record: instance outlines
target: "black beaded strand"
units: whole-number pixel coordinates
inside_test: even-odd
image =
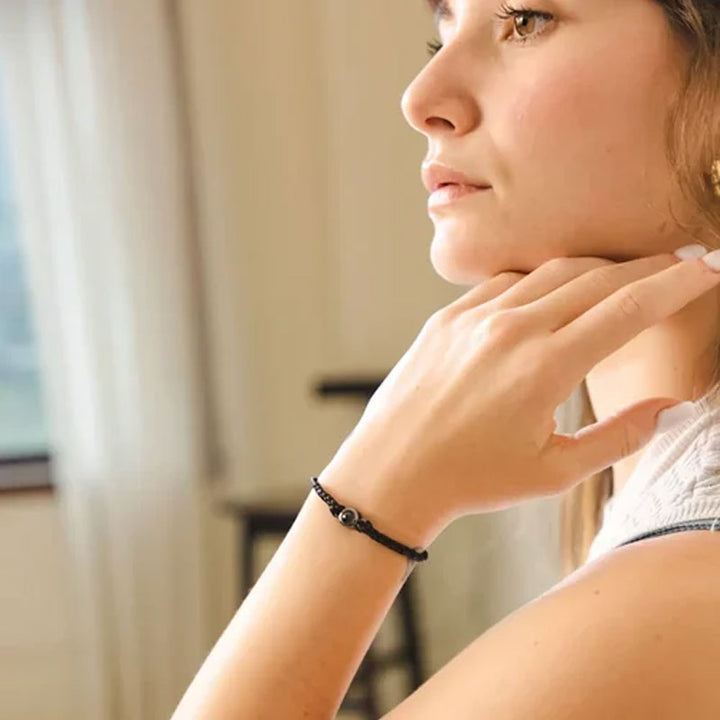
[[[314,489],[319,496],[329,507],[330,512],[343,526],[363,532],[378,542],[407,557],[412,563],[411,570],[415,563],[428,560],[428,551],[418,547],[414,549],[396,541],[376,529],[369,520],[365,518],[354,508],[342,505],[323,489],[317,477],[312,477],[311,481]]]

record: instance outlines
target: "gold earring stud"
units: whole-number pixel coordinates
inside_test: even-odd
[[[720,197],[720,160],[715,160],[712,165],[710,177],[713,188],[714,194],[718,197]]]

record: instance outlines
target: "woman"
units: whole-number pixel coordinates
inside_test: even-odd
[[[711,169],[719,154],[720,8],[714,0],[536,0],[537,7],[499,7],[491,0],[434,0],[440,40],[430,61],[408,88],[401,103],[408,122],[429,140],[422,176],[431,192],[428,209],[436,229],[431,256],[436,271],[450,282],[474,285],[464,296],[434,314],[369,403],[360,421],[319,478],[325,493],[363,513],[382,532],[409,548],[424,549],[455,519],[577,489],[592,474],[613,468],[617,499],[656,429],[655,444],[715,408],[709,401],[716,377],[720,251],[705,253],[720,244],[720,197],[714,194]],[[717,608],[720,601],[720,533],[689,529],[613,547],[487,631],[389,714],[389,720],[452,718],[715,718],[720,716],[720,695],[713,680],[720,662]],[[407,573],[405,556],[329,518],[321,494],[311,491],[290,532],[200,670],[174,714],[178,718],[332,718]],[[555,434],[554,411],[584,380],[598,421],[572,436]],[[671,409],[656,426],[659,411]]]

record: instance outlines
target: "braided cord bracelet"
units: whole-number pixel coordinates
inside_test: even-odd
[[[341,504],[322,487],[317,477],[312,477],[311,481],[314,489],[318,495],[329,507],[330,513],[344,526],[350,529],[354,529],[365,534],[394,551],[408,557],[408,568],[403,580],[407,578],[417,562],[428,560],[428,551],[421,548],[412,548],[393,539],[376,529],[369,520],[365,518],[354,508]]]

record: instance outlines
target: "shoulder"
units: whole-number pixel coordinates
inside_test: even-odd
[[[421,720],[451,716],[456,720],[485,717],[509,720],[532,718],[536,720],[599,720],[611,717],[654,718],[720,718],[720,692],[715,678],[720,662],[720,627],[717,610],[720,596],[720,534],[700,531],[665,535],[619,548],[583,567],[482,634],[382,720]]]

